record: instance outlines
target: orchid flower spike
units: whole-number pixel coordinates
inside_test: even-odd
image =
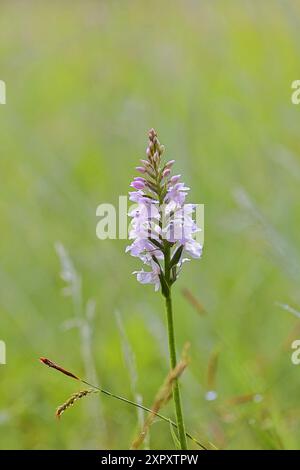
[[[167,297],[171,286],[176,280],[183,264],[189,257],[200,258],[202,251],[202,247],[194,238],[195,233],[200,230],[193,219],[193,215],[196,205],[184,203],[189,190],[180,179],[180,175],[171,176],[171,169],[174,163],[174,159],[165,163],[161,160],[164,148],[159,142],[155,129],[150,129],[149,134],[149,140],[146,152],[146,159],[141,161],[143,165],[136,168],[138,172],[143,174],[143,177],[135,177],[131,185],[135,190],[129,193],[130,199],[137,206],[128,214],[132,218],[129,236],[133,243],[125,249],[133,256],[139,257],[149,270],[134,271],[139,282],[154,284],[156,290],[162,289],[163,296]]]

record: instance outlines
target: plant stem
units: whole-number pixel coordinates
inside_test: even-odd
[[[173,314],[171,293],[170,278],[170,269],[171,253],[170,246],[166,242],[164,251],[165,259],[165,279],[168,286],[167,295],[165,295],[166,303],[167,317],[168,329],[169,349],[171,370],[175,369],[177,363],[176,352],[176,348],[174,327]],[[179,436],[182,451],[187,449],[187,445],[184,421],[181,402],[180,390],[179,386],[178,379],[175,379],[173,387],[173,395],[175,406]]]
[[[175,406],[179,436],[182,451],[187,449],[187,445],[185,429],[181,401],[180,390],[179,386],[178,379],[175,379],[173,387],[173,395]],[[174,327],[172,306],[171,293],[166,298],[166,304],[168,325],[169,347],[171,369],[173,370],[176,366],[177,361],[176,356],[175,336],[174,331]]]

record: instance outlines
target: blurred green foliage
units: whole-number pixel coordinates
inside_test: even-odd
[[[85,374],[79,331],[62,327],[74,314],[71,299],[61,295],[60,263],[53,246],[58,240],[66,247],[81,278],[84,302],[93,297],[96,302],[92,344],[99,382],[107,389],[132,398],[132,389],[114,313],[118,310],[136,360],[138,376],[137,389],[149,407],[168,370],[163,330],[165,319],[162,297],[147,286],[139,286],[131,272],[139,267],[139,261],[124,254],[126,241],[99,241],[96,237],[96,206],[102,202],[117,203],[119,195],[126,194],[138,159],[143,158],[149,127],[155,127],[167,149],[167,157],[176,159],[176,171],[191,188],[190,201],[205,203],[205,246],[203,258],[186,266],[174,290],[178,346],[191,341],[191,363],[181,382],[187,429],[204,442],[211,441],[223,448],[298,448],[300,443],[299,370],[290,362],[290,342],[300,336],[297,319],[277,305],[279,301],[300,307],[299,192],[300,165],[299,107],[291,104],[291,81],[300,78],[298,44],[300,21],[300,4],[293,1],[151,1],[2,1],[0,28],[1,79],[7,83],[7,105],[0,106],[1,172],[0,336],[7,344],[7,366],[0,366],[0,447],[29,449],[128,448],[137,431],[137,411],[106,397],[90,397],[66,413],[59,424],[54,418],[55,408],[77,389],[76,383],[39,365],[38,356],[45,355],[80,374]],[[158,422],[151,427],[150,448],[173,448],[172,436],[166,423]],[[217,400],[206,401],[208,366],[215,350],[220,351],[214,386]],[[208,314],[200,316],[181,293],[186,286],[204,306]],[[234,399],[251,393],[263,395],[261,402]],[[101,408],[101,419],[94,420],[98,404]],[[172,416],[171,404],[163,413]]]

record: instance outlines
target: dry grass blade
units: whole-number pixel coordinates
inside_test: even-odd
[[[131,449],[138,449],[143,442],[151,425],[160,409],[169,401],[172,396],[173,382],[179,378],[187,366],[188,364],[187,350],[190,345],[186,345],[184,349],[183,356],[174,369],[170,371],[164,382],[162,386],[159,390],[156,396],[153,404],[151,408],[151,412],[147,418],[144,424],[143,428],[141,432],[134,440],[131,445]]]
[[[240,405],[251,402],[260,401],[260,395],[255,393],[252,393],[244,395],[236,396],[229,398],[226,402],[227,405]]]
[[[215,387],[216,377],[218,367],[218,363],[220,351],[216,349],[211,355],[209,359],[207,373],[207,389],[212,391]]]
[[[58,407],[55,414],[58,419],[59,419],[64,412],[69,408],[74,405],[75,402],[92,393],[96,393],[98,392],[92,389],[87,389],[89,390],[82,390],[71,395],[68,399],[68,400]]]
[[[195,310],[201,315],[207,314],[206,313],[206,311],[204,307],[201,303],[188,288],[183,288],[182,290],[182,294]]]

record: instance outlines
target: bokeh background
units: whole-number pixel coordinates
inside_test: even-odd
[[[299,187],[300,175],[299,107],[291,103],[291,82],[300,78],[299,59],[300,3],[295,1],[141,1],[5,1],[1,2],[0,29],[1,77],[7,85],[7,105],[0,106],[1,194],[0,338],[7,344],[7,365],[0,367],[0,448],[7,449],[128,449],[143,419],[134,409],[105,396],[83,399],[58,422],[54,416],[55,408],[80,387],[70,379],[42,366],[37,359],[45,355],[79,374],[92,378],[109,390],[150,405],[168,370],[163,299],[148,286],[139,286],[131,272],[139,267],[139,261],[124,254],[126,240],[99,241],[96,237],[96,207],[103,202],[117,204],[119,195],[126,194],[138,160],[144,156],[148,128],[155,127],[167,149],[166,157],[176,159],[176,170],[191,188],[189,201],[205,203],[205,246],[203,258],[186,266],[174,290],[175,314],[179,352],[189,340],[191,362],[181,381],[187,428],[200,440],[227,449],[257,449],[299,448],[300,432],[299,386],[300,366],[291,364],[291,341],[300,338],[299,319],[280,304],[300,309]],[[147,446],[153,449],[175,448],[168,424],[158,421],[153,424]],[[69,275],[69,283],[60,278],[62,260]],[[163,413],[173,417],[173,409],[170,403]]]

